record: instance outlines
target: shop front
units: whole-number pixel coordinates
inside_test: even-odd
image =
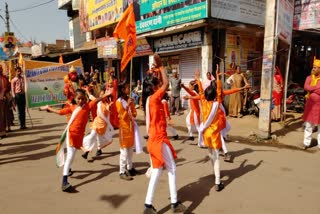
[[[172,71],[174,69],[176,70],[183,83],[188,86],[190,81],[194,79],[194,74],[196,70],[201,71],[202,66],[202,61],[201,50],[203,43],[204,33],[202,28],[189,31],[181,32],[153,39],[153,44],[154,52],[158,53],[161,56],[169,78],[171,77]],[[188,107],[188,101],[181,100],[183,109]],[[181,98],[187,93],[183,90],[181,90]]]

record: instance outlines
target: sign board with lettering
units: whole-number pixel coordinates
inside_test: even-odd
[[[135,7],[135,13],[139,13],[140,16],[136,17],[136,27],[137,33],[141,33],[155,30],[172,26],[188,22],[194,21],[208,17],[207,4],[207,0],[197,0],[193,1],[185,0],[157,0],[153,1],[145,0],[140,0],[140,7]],[[139,12],[136,8],[140,8]]]
[[[233,21],[244,23],[259,25],[264,25],[265,20],[266,0],[211,0],[211,16],[215,18]]]
[[[182,50],[188,48],[198,47],[202,46],[203,42],[203,33],[201,30],[198,30],[194,31],[184,32],[163,37],[156,39],[153,41],[153,45],[154,51],[158,53],[170,51]]]
[[[59,63],[47,62],[31,60],[25,60],[25,68],[24,75],[25,73],[26,84],[27,106],[30,108],[34,107],[38,107],[46,105],[52,105],[57,104],[62,101],[62,103],[67,99],[63,93],[64,83],[64,76],[67,75],[71,66],[74,66],[79,74],[83,73],[83,68],[81,59],[79,59],[62,65]]]

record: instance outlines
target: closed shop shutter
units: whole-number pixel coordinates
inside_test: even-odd
[[[192,49],[181,52],[179,57],[180,59],[180,71],[181,79],[185,86],[189,87],[189,82],[194,79],[194,73],[198,68],[201,73],[201,50],[200,48],[198,49]],[[189,105],[189,101],[182,99],[183,96],[187,95],[186,91],[183,88],[181,91],[181,103],[183,108],[188,109]]]

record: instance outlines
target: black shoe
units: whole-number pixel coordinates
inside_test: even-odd
[[[223,158],[225,162],[231,162],[231,155],[229,153],[225,153],[224,156],[224,158]]]
[[[72,185],[68,183],[64,184],[63,183],[61,188],[63,192],[71,192],[73,189]]]
[[[129,175],[126,173],[120,173],[119,177],[120,175],[120,179],[126,180],[129,181],[134,179]]]
[[[187,208],[179,201],[173,204],[171,204],[171,209],[173,213],[183,213],[185,212]]]
[[[128,170],[128,174],[131,176],[135,176],[140,173],[136,170],[134,169],[136,168],[131,168],[133,169]]]
[[[179,139],[179,135],[177,135],[173,137],[174,140],[178,140]]]
[[[90,151],[86,151],[85,153],[81,155],[84,159],[87,159],[89,152]]]
[[[147,134],[146,136],[145,134],[144,139],[148,140],[149,136]]]
[[[191,135],[188,139],[188,140],[193,141],[194,141],[194,137],[192,136]]]
[[[98,156],[102,155],[102,150],[100,149],[96,151],[96,156]]]
[[[310,146],[303,145],[302,148],[303,150],[307,150],[309,147]]]
[[[20,127],[21,130],[27,129],[27,127],[25,126]]]
[[[219,192],[224,189],[224,186],[221,182],[220,184],[216,184],[215,187],[215,189],[218,193]]]
[[[151,205],[149,205],[145,204],[144,212],[142,213],[147,214],[157,214],[157,212],[155,208]]]

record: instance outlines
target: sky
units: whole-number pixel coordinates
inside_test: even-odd
[[[10,31],[14,33],[17,38],[24,42],[31,41],[41,42],[45,42],[49,44],[54,44],[57,39],[68,40],[69,38],[68,22],[67,11],[58,9],[58,0],[51,1],[49,0],[0,0],[0,15],[5,19],[5,2],[7,2],[9,11],[10,21]],[[6,31],[6,26],[4,21],[0,18],[0,36]],[[44,4],[43,5],[30,9],[26,9],[40,4]]]

